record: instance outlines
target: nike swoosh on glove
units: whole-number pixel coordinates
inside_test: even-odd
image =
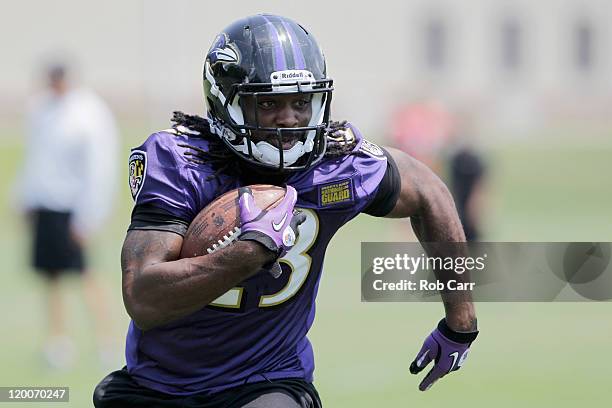
[[[435,330],[426,338],[421,349],[410,366],[410,372],[413,374],[419,374],[433,359],[434,365],[419,385],[419,390],[424,391],[428,390],[435,382],[444,376],[453,371],[459,370],[467,358],[471,344],[477,337],[479,331],[467,332],[457,332],[449,328],[445,319],[442,319]]]
[[[263,210],[256,205],[252,192],[248,187],[239,188],[239,202],[241,225],[241,234],[238,240],[248,240],[257,241],[276,254],[276,257],[272,264],[265,266],[275,278],[280,276],[281,270],[277,260],[293,247],[299,235],[299,230],[298,226],[304,222],[306,218],[305,214],[294,208],[297,198],[297,191],[292,187],[287,185],[285,196],[277,206],[268,210]]]

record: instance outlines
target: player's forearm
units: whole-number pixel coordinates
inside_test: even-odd
[[[415,232],[430,256],[443,257],[463,257],[467,255],[467,247],[465,243],[465,236],[452,197],[445,186],[440,182],[435,191],[431,194],[419,215],[410,218]],[[470,291],[441,291],[440,294],[444,303],[447,325],[457,331],[476,331],[476,314]],[[441,281],[446,282],[450,279],[454,279],[459,283],[470,282],[469,272],[458,274],[453,271],[435,270],[436,278]]]
[[[211,254],[199,257],[182,259],[145,266],[138,271],[133,271],[137,275],[131,285],[124,285],[124,297],[128,296],[125,303],[131,317],[141,329],[150,329],[188,315],[202,308],[245,279],[258,272],[274,255],[258,243],[247,241],[240,241],[229,247]]]

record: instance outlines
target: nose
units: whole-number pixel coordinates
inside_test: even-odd
[[[291,128],[298,127],[299,123],[300,123],[299,112],[294,109],[288,102],[279,107],[275,119],[276,127],[282,127]]]

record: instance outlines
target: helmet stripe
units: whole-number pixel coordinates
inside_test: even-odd
[[[286,70],[287,68],[287,61],[286,61],[282,45],[279,38],[279,33],[277,29],[273,23],[266,17],[268,16],[263,15],[264,20],[268,23],[267,25],[273,33],[272,37],[274,42],[274,57],[275,67],[277,71]]]
[[[292,47],[294,62],[296,65],[295,69],[305,69],[306,66],[303,53],[301,49],[297,43],[299,40],[293,28],[284,21],[281,22],[286,31],[290,42]]]

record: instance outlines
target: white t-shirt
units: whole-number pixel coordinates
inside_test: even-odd
[[[27,130],[26,159],[18,187],[21,191],[21,206],[26,209],[41,208],[58,211],[65,211],[73,213],[73,224],[79,233],[88,234],[101,225],[111,210],[116,188],[118,133],[115,121],[111,112],[102,100],[91,91],[76,88],[59,97],[48,90],[34,98],[28,111]]]

